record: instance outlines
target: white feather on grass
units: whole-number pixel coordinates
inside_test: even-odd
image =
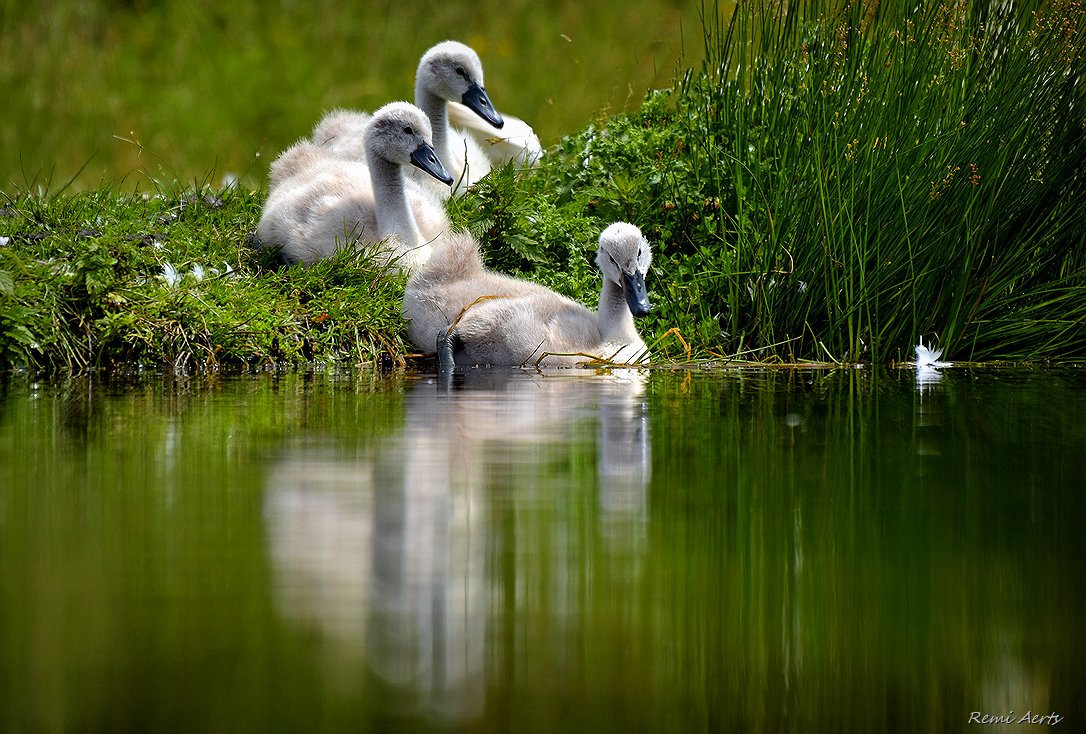
[[[166,263],[163,270],[163,277],[166,281],[168,287],[173,288],[179,284],[183,277],[172,264]]]
[[[173,265],[166,262],[161,276],[165,281],[168,288],[175,288],[181,284],[187,275],[191,275],[198,283],[206,277],[214,278],[227,276],[231,277],[235,275],[235,271],[229,263],[225,263],[225,268],[221,270],[217,268],[206,268],[200,263],[193,264],[187,274]]]

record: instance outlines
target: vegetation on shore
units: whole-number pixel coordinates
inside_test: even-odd
[[[658,244],[652,283],[659,309],[650,324],[656,333],[677,325],[700,355],[765,359],[881,362],[909,358],[919,336],[944,348],[944,357],[961,361],[1081,358],[1086,352],[1086,95],[1086,11],[1080,2],[943,2],[908,11],[899,3],[809,1],[800,3],[742,4],[729,23],[707,10],[705,67],[681,75],[672,88],[650,94],[639,110],[564,139],[541,172],[502,192],[482,186],[472,225],[481,234],[495,220],[492,254],[498,260],[509,243],[524,256],[518,267],[543,259],[564,279],[563,234],[580,215],[597,223],[629,217]]]
[[[252,236],[264,193],[230,188],[219,193],[183,191],[144,196],[105,191],[60,196],[47,200],[28,195],[10,201],[0,212],[0,231],[11,232],[0,254],[0,360],[36,371],[108,371],[232,369],[301,364],[312,361],[372,364],[405,353],[399,309],[404,279],[359,252],[344,252],[311,268],[277,268],[272,257],[253,246]]]
[[[795,4],[743,3],[727,22],[717,8],[704,8],[705,64],[679,74],[670,89],[650,92],[637,112],[618,115],[564,138],[534,171],[498,170],[449,208],[455,222],[480,236],[493,267],[526,275],[590,304],[599,296],[592,258],[599,229],[617,219],[633,221],[653,240],[655,260],[649,284],[656,310],[641,326],[658,359],[687,358],[678,340],[660,337],[677,328],[699,359],[883,362],[909,358],[919,335],[939,344],[949,360],[1060,360],[1086,357],[1086,90],[1083,85],[1086,10],[1077,2],[942,2],[907,11],[894,4],[811,0]],[[311,268],[278,269],[250,241],[264,193],[179,185],[143,195],[111,190],[50,196],[9,195],[0,210],[0,362],[33,370],[255,368],[313,361],[403,364],[408,351],[398,310],[404,280],[354,252]]]

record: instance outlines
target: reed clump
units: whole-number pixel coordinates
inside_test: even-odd
[[[599,223],[622,217],[638,223],[660,249],[651,283],[659,308],[652,324],[658,333],[677,325],[702,355],[783,360],[886,361],[908,357],[920,334],[942,346],[945,357],[957,360],[1031,360],[1081,358],[1086,351],[1086,181],[1086,94],[1083,53],[1086,13],[1081,2],[956,2],[904,4],[810,0],[797,3],[741,3],[728,21],[714,7],[703,7],[706,61],[700,70],[681,73],[672,88],[649,93],[640,109],[570,135],[521,188],[561,211]],[[524,197],[492,193],[466,218],[484,222],[483,235],[509,213],[505,243],[526,254],[522,268],[566,267],[559,238],[539,234],[536,222],[556,215],[536,201],[528,217],[515,214]]]

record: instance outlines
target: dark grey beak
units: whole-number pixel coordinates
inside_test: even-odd
[[[651,308],[643,274],[638,271],[632,274],[623,273],[623,293],[633,317],[644,317],[650,312]]]
[[[502,117],[495,109],[484,88],[477,84],[473,83],[462,97],[462,103],[468,107],[494,127],[499,129],[503,127],[504,121]]]
[[[426,172],[446,185],[452,185],[454,180],[442,164],[431,145],[423,143],[409,156],[412,164]]]

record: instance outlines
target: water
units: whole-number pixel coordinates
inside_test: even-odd
[[[0,398],[0,731],[376,731],[566,732],[757,731],[974,731],[981,716],[1059,715],[1061,731],[1084,731],[1083,481],[1086,476],[1086,373],[1009,371],[799,371],[552,373],[469,371],[445,390],[429,376],[311,375],[204,380],[156,379],[122,386],[82,379],[47,385],[10,381]]]

